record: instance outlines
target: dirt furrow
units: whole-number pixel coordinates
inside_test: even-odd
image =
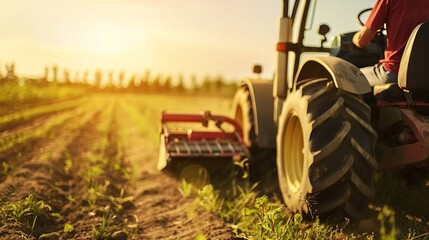
[[[134,199],[133,203],[135,208],[125,211],[126,218],[131,220],[130,225],[135,225],[136,227],[130,230],[129,239],[194,239],[200,234],[210,239],[232,239],[233,235],[230,228],[216,217],[210,213],[197,208],[193,200],[184,198],[179,191],[180,185],[176,179],[156,170],[156,165],[158,150],[158,145],[149,139],[150,131],[159,130],[159,122],[153,123],[153,118],[157,119],[160,115],[153,116],[154,108],[141,106],[139,111],[135,112],[123,105],[136,107],[125,100],[121,100],[118,105],[117,117],[118,121],[119,136],[124,139],[124,161],[128,162],[133,166],[136,178],[129,189],[132,194]],[[137,112],[146,118],[152,117],[146,121],[137,121],[144,117],[131,116]]]
[[[51,105],[45,105],[29,109],[20,110],[6,115],[2,115],[0,118],[0,131],[6,131],[24,124],[29,123],[40,117],[57,113],[58,112],[62,112],[68,110],[74,109],[81,105],[85,102],[85,98],[82,98],[73,100],[61,102]]]
[[[106,238],[110,236],[119,235],[113,239],[123,239],[123,235],[127,236],[125,224],[128,222],[128,217],[122,214],[125,209],[133,207],[132,199],[127,197],[127,171],[128,167],[123,161],[121,146],[117,139],[117,130],[116,119],[114,118],[116,106],[115,102],[111,101],[105,104],[103,112],[97,121],[89,124],[84,128],[79,137],[79,142],[74,142],[67,146],[68,158],[73,162],[71,167],[68,172],[69,179],[66,185],[68,186],[67,194],[69,197],[64,206],[60,212],[64,217],[64,222],[73,226],[73,230],[67,231],[59,231],[51,233],[61,239],[81,239]]]
[[[70,138],[71,132],[69,132],[74,126],[79,124],[87,119],[96,112],[88,112],[88,108],[82,107],[70,112],[55,116],[57,117],[67,115],[63,122],[60,122],[51,127],[47,127],[47,123],[55,121],[55,117],[47,119],[43,122],[37,123],[19,134],[1,138],[1,141],[8,144],[8,141],[19,141],[15,145],[5,150],[0,152],[0,159],[2,171],[0,175],[0,180],[4,180],[9,175],[22,163],[34,158],[38,158],[42,159],[47,158],[52,155],[55,150],[60,150],[64,143],[63,139]],[[46,128],[44,133],[42,128]]]
[[[21,192],[25,195],[26,191],[22,191],[22,188],[31,187],[31,185],[26,184],[30,174],[35,175],[36,181],[38,177],[38,174],[43,174],[45,167],[51,168],[53,164],[54,169],[50,169],[52,173],[61,172],[52,161],[60,158],[63,154],[64,148],[73,141],[77,141],[78,131],[70,131],[70,125],[77,124],[73,122],[69,122],[61,127],[60,129],[57,129],[54,135],[55,141],[45,141],[37,145],[41,148],[39,148],[27,155],[21,157],[22,164],[16,166],[17,169],[8,176],[4,182],[0,183],[0,191],[7,196],[13,196],[22,197]],[[78,115],[77,118],[81,117],[80,122],[85,123],[98,116],[99,112],[95,111],[86,113],[83,115]],[[9,192],[7,189],[13,190]],[[19,191],[15,190],[19,189]]]
[[[20,221],[13,222],[8,221],[0,222],[0,239],[30,238],[37,237],[44,233],[64,227],[59,223],[62,223],[64,216],[58,214],[68,201],[70,201],[68,192],[69,188],[68,180],[72,177],[65,173],[65,161],[68,156],[64,150],[72,143],[78,142],[80,134],[85,131],[84,126],[95,124],[99,116],[99,111],[90,111],[81,116],[80,121],[64,125],[61,130],[53,141],[45,141],[41,148],[34,152],[34,156],[28,159],[9,175],[4,182],[0,183],[0,190],[3,194],[1,200],[3,206],[7,205],[3,203],[11,203],[20,206],[29,196],[33,196],[36,201],[41,201],[48,206],[44,210],[49,209],[48,213],[43,214],[34,220],[33,225]],[[50,213],[56,213],[55,217]],[[32,216],[23,215],[27,217]]]
[[[201,210],[195,203],[194,200],[185,198],[179,192],[180,185],[176,179],[166,174],[160,172],[158,173],[143,173],[141,177],[136,181],[135,198],[134,202],[136,209],[129,214],[137,216],[137,222],[139,227],[135,233],[138,237],[135,239],[195,239],[199,234],[209,239],[234,239],[233,231],[218,218],[209,212]]]
[[[8,126],[5,131],[0,132],[0,138],[6,138],[11,136],[20,134],[24,135],[28,132],[29,133],[40,127],[50,120],[57,118],[57,117],[63,113],[67,112],[74,111],[79,107],[77,106],[57,111],[48,113],[41,116],[37,116],[36,118],[23,122],[14,122],[14,126]]]
[[[139,174],[144,171],[151,172],[156,172],[156,162],[158,145],[148,139],[147,132],[143,130],[153,128],[158,129],[158,125],[153,125],[149,122],[139,122],[129,114],[130,112],[125,105],[130,105],[129,101],[125,100],[119,100],[116,116],[118,127],[118,136],[122,139],[124,150],[124,160],[133,166],[133,171],[135,174]]]

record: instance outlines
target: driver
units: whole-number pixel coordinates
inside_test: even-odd
[[[429,0],[377,0],[367,21],[362,29],[354,35],[353,42],[356,46],[362,48],[368,46],[379,29],[386,23],[387,27],[387,45],[384,54],[385,58],[374,66],[363,68],[361,70],[368,80],[371,86],[389,83],[397,83],[397,78],[400,62],[404,49],[409,37],[416,26],[425,21],[429,21]]]

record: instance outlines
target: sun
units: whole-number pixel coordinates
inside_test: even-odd
[[[126,52],[133,44],[136,40],[132,31],[123,26],[111,24],[101,24],[94,27],[88,35],[87,39],[90,50],[97,53],[109,55],[114,54],[120,54]],[[138,37],[141,39],[141,36]]]

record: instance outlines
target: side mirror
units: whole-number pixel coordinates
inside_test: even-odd
[[[325,24],[321,24],[319,27],[318,34],[323,35],[321,36],[325,36],[328,33],[330,32],[330,28],[329,26]]]
[[[253,73],[260,74],[262,73],[262,66],[258,64],[257,64],[253,66]]]
[[[330,27],[326,24],[321,24],[319,27],[318,34],[322,36],[323,37],[321,41],[321,48],[323,48],[323,44],[327,41],[326,34],[330,32]]]

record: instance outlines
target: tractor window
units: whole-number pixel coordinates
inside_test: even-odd
[[[311,3],[308,11],[309,11],[308,15],[308,19],[305,26],[305,30],[308,30],[313,28],[314,19],[315,9],[317,5],[317,0],[312,0]]]
[[[296,43],[298,42],[298,38],[301,25],[302,24],[294,24],[297,23],[302,23],[303,15],[306,3],[306,1],[298,1],[297,4],[299,4],[295,7],[297,8],[296,15],[294,15],[294,22],[292,30],[292,35],[293,37],[292,42]]]
[[[324,46],[326,47],[330,47],[332,42],[337,35],[344,33],[356,31],[362,29],[357,20],[357,16],[360,11],[364,9],[373,7],[374,3],[374,0],[362,0],[358,1],[354,0],[319,0],[317,1],[313,1],[309,8],[309,13],[306,24],[306,28],[303,45],[308,46],[312,46],[319,47],[322,38],[318,33],[318,29],[321,24],[325,24],[329,25],[331,30],[327,35],[327,41]]]

